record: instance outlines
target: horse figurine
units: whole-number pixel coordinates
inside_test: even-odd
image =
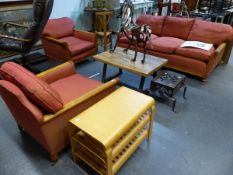
[[[132,61],[136,61],[137,53],[137,48],[139,44],[142,44],[143,46],[143,54],[144,52],[143,59],[140,61],[143,63],[145,62],[146,48],[146,43],[149,41],[151,44],[151,40],[150,38],[151,34],[151,30],[150,26],[146,25],[138,25],[133,22],[133,3],[130,1],[132,0],[125,0],[122,6],[120,14],[122,20],[120,30],[117,35],[117,40],[115,45],[112,51],[113,53],[116,48],[120,39],[124,34],[129,41],[129,43],[128,47],[124,50],[126,53],[131,46],[132,45],[134,45],[134,48],[135,52],[134,57],[132,60]]]

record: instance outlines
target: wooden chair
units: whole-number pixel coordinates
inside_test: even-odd
[[[95,15],[95,31],[98,37],[98,45],[103,46],[106,51],[108,43],[110,46],[110,50],[112,47],[112,31],[110,31],[108,30],[108,26],[110,19],[113,14],[114,13],[110,11],[107,11],[103,12],[96,12]]]
[[[32,68],[30,64],[34,62],[30,60],[29,53],[34,45],[35,45],[40,38],[42,32],[48,20],[53,7],[53,4],[54,0],[33,0],[33,19],[34,19],[31,25],[23,25],[11,22],[6,22],[3,27],[4,29],[0,34],[0,50],[8,51],[12,51],[21,54],[20,60],[23,66],[33,71],[33,72],[37,72],[39,71],[34,68]],[[12,27],[19,29],[25,29],[24,32],[20,35],[10,31],[11,26]]]

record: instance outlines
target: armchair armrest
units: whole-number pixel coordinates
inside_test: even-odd
[[[64,46],[62,47],[67,47],[68,49],[68,46],[66,42],[58,40],[52,37],[48,36],[43,36],[42,39],[46,40],[50,40],[49,41],[54,43],[57,44]]]
[[[49,36],[42,36],[41,38],[42,42],[42,46],[45,51],[45,52],[48,57],[52,57],[56,59],[68,61],[66,60],[70,60],[71,54],[70,49],[69,51],[68,44],[66,42],[58,40],[58,39],[53,38]]]
[[[80,97],[76,98],[78,99],[73,100],[68,103],[64,105],[63,109],[62,109],[55,114],[49,114],[45,115],[42,123],[46,123],[58,117],[71,109],[76,107],[80,104],[93,97],[98,95],[99,94],[104,92],[105,91],[109,90],[111,88],[115,87],[118,82],[119,82],[119,78],[115,78],[115,79],[108,81],[110,82],[105,83],[102,85],[92,90],[85,94]]]
[[[76,73],[75,66],[73,62],[71,61],[64,63],[53,68],[47,70],[36,75],[40,78],[49,84],[55,81],[60,79],[71,75]]]
[[[92,42],[96,42],[97,40],[97,35],[95,33],[84,31],[78,30],[74,30],[74,36],[80,39]]]

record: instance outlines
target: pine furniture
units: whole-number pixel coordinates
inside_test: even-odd
[[[150,142],[152,134],[152,127],[154,120],[155,102],[152,98],[143,94],[125,87],[121,87],[77,116],[71,119],[68,125],[68,131],[70,139],[73,159],[76,162],[81,159],[83,161],[100,174],[105,174],[110,175],[115,174],[124,163],[145,139],[146,139]]]

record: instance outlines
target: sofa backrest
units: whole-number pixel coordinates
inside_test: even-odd
[[[171,17],[169,16],[165,19],[164,24],[162,30],[161,36],[167,36],[174,37],[186,40],[188,38],[189,34],[194,22],[194,19],[183,18],[177,17]]]
[[[61,17],[63,18],[51,19],[49,20],[46,25],[43,31],[43,36],[50,36],[54,38],[61,38],[73,35],[74,24],[71,18],[65,17]]]
[[[164,16],[158,16],[146,15],[142,15],[138,17],[136,21],[136,24],[141,25],[145,24],[150,26],[152,29],[152,34],[154,34],[160,36],[161,34],[162,29],[164,21],[166,17]]]
[[[199,20],[195,20],[195,21],[188,37],[188,40],[198,41],[210,43],[216,45],[218,45],[222,43],[222,42],[231,41],[233,38],[233,31],[231,26],[229,25],[224,24],[220,23],[216,23],[205,21]]]
[[[140,25],[145,24],[146,24],[152,27],[152,33],[157,35],[160,36],[167,36],[174,37],[186,40],[197,41],[205,42],[215,44],[213,45],[218,45],[222,43],[223,42],[228,42],[233,40],[233,30],[231,26],[226,24],[218,23],[211,22],[193,19],[183,18],[178,17],[162,16],[142,15],[137,18],[136,23]]]

